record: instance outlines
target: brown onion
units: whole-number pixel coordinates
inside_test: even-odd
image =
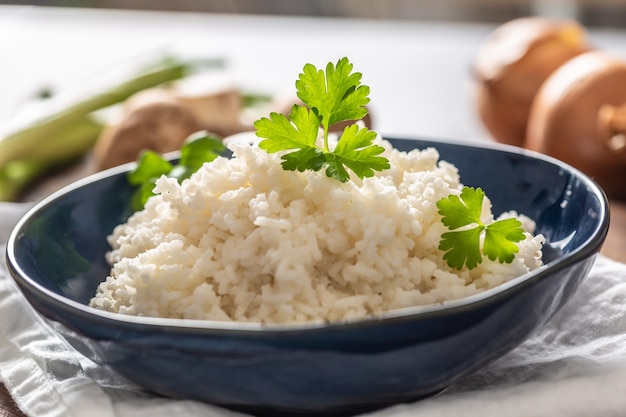
[[[507,22],[488,35],[479,49],[473,67],[476,86],[476,97],[479,115],[485,127],[495,140],[504,143],[522,146],[525,136],[528,115],[533,98],[543,82],[551,73],[568,60],[591,49],[588,43],[585,29],[575,21],[565,20],[557,20],[541,17],[526,17]]]
[[[531,108],[525,145],[529,149],[541,152],[557,158],[579,169],[596,180],[610,197],[626,200],[626,62],[608,53],[600,51],[592,51],[579,56],[567,62],[553,73],[545,82],[537,94]]]

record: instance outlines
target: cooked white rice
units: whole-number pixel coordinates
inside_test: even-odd
[[[521,219],[527,233],[513,264],[502,264],[484,259],[477,269],[458,271],[447,266],[438,247],[441,234],[446,232],[436,206],[438,200],[460,191],[462,187],[456,167],[439,159],[436,149],[417,150],[406,153],[394,150],[388,142],[378,139],[393,167],[372,178],[342,183],[319,172],[298,172],[282,170],[279,154],[269,154],[248,143],[232,143],[233,159],[221,158],[204,166],[180,186],[176,180],[163,177],[156,182],[156,195],[149,200],[144,210],[136,213],[124,224],[117,227],[109,238],[112,250],[106,257],[112,268],[110,276],[99,286],[90,306],[129,315],[273,323],[348,320],[400,308],[441,302],[471,295],[500,284],[541,266],[542,235],[533,236],[534,222],[514,212],[503,214]],[[483,217],[486,222],[493,218],[489,201],[485,199]]]

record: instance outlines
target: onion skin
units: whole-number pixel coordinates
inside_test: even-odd
[[[567,62],[554,72],[545,82],[535,97],[529,117],[525,147],[557,158],[579,169],[594,179],[604,190],[609,197],[626,201],[626,155],[623,147],[610,145],[621,135],[626,133],[626,124],[622,118],[626,103],[626,62],[602,51],[592,51],[579,56]]]
[[[479,116],[490,135],[498,142],[519,146],[523,146],[526,134],[527,120],[534,97],[541,85],[553,71],[572,58],[592,49],[588,43],[585,29],[575,21],[565,20],[558,20],[542,17],[526,17],[509,21],[490,33],[481,45],[474,61],[473,72],[476,89],[475,93]]]

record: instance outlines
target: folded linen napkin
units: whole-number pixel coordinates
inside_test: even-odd
[[[437,396],[416,403],[399,405],[369,414],[378,417],[431,416],[435,417],[460,416],[500,417],[531,416],[562,417],[605,416],[626,416],[626,294],[626,266],[600,255],[589,275],[573,298],[543,329],[516,349],[485,368],[460,381]],[[29,206],[25,204],[0,203],[0,249],[3,255],[0,264],[0,378],[25,414],[35,417],[78,416],[100,417],[223,416],[235,416],[240,414],[198,402],[167,399],[150,395],[107,368],[99,366],[82,356],[63,340],[28,304],[8,274],[4,260],[4,249],[10,230]]]

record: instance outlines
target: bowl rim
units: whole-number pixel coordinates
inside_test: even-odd
[[[33,205],[20,219],[11,232],[6,244],[5,257],[10,274],[21,289],[73,315],[98,321],[104,325],[109,324],[136,329],[139,325],[143,330],[156,329],[178,332],[211,333],[217,332],[243,335],[261,332],[278,334],[341,330],[366,327],[376,324],[427,319],[474,309],[479,305],[508,297],[511,292],[520,290],[553,273],[565,269],[581,260],[597,255],[606,237],[610,220],[610,214],[607,196],[599,185],[591,178],[579,170],[562,161],[544,154],[511,145],[490,142],[424,138],[420,137],[410,138],[383,137],[388,140],[417,141],[435,147],[440,144],[499,151],[541,160],[570,172],[594,194],[600,203],[600,219],[591,236],[573,251],[535,270],[473,295],[443,302],[388,310],[378,315],[337,322],[314,321],[291,323],[266,323],[167,318],[126,315],[97,309],[60,295],[33,280],[20,268],[16,258],[16,245],[22,231],[40,212],[67,194],[100,180],[122,174],[136,166],[136,162],[127,163],[82,178],[56,191]],[[173,159],[180,155],[178,151],[165,154],[166,158]]]

